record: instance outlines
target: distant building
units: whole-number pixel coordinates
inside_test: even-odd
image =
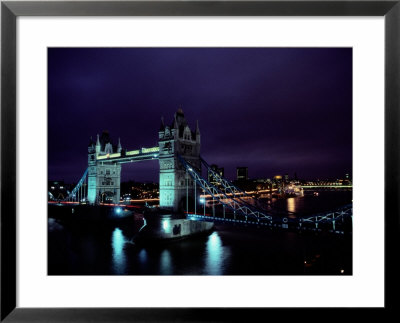
[[[237,167],[237,180],[241,180],[240,181],[244,180],[248,180],[248,167]]]
[[[346,172],[345,177],[344,184],[347,185],[352,185],[352,181],[350,175],[347,173]]]
[[[254,182],[258,183],[262,183],[266,184],[266,183],[270,184],[271,183],[271,179],[269,178],[257,178],[259,179],[254,179]]]
[[[224,168],[222,167],[217,167],[219,166],[214,164],[210,166],[212,170],[216,173],[221,177],[224,177]],[[208,182],[209,182],[214,185],[218,184],[217,183],[217,182],[212,174],[212,172],[210,171],[208,171]]]
[[[284,182],[287,183],[289,182],[289,176],[290,175],[286,174],[284,176]]]
[[[70,188],[70,185],[66,185],[63,181],[49,181],[48,183],[49,199],[52,200],[61,200],[67,197],[69,193],[68,189]]]
[[[267,179],[261,178],[256,179],[252,180],[257,183],[266,183]]]
[[[49,190],[64,189],[65,185],[64,181],[50,181],[48,182]]]

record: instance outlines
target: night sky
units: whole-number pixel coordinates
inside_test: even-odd
[[[248,166],[249,178],[271,178],[279,173],[306,179],[340,178],[352,170],[352,48],[48,48],[48,152],[49,180],[64,180],[69,183],[79,180],[87,166],[87,148],[90,138],[107,130],[115,144],[121,138],[122,147],[130,150],[157,145],[161,115],[170,125],[176,110],[181,106],[192,131],[198,119],[201,133],[201,154],[207,162],[225,168],[225,176],[235,180],[236,166]],[[121,180],[158,181],[158,160],[123,165]]]

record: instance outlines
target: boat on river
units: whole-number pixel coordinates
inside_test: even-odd
[[[304,192],[303,188],[299,185],[291,183],[288,184],[283,187],[283,196],[286,197],[302,197],[304,196]]]

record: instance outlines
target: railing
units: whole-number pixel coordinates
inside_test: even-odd
[[[219,186],[223,188],[225,192],[232,194],[233,199],[236,199],[239,203],[245,204],[250,208],[260,208],[264,211],[270,213],[268,214],[283,215],[288,214],[295,215],[295,212],[287,211],[283,212],[279,210],[275,210],[270,206],[255,198],[239,188],[234,185],[229,181],[223,177],[213,170],[211,166],[200,156],[201,163],[206,167],[207,173],[211,173],[212,176],[219,185]],[[253,201],[254,204],[248,203],[243,197],[247,198]]]
[[[194,169],[182,156],[178,155],[179,160],[185,168],[188,174],[209,194],[214,198],[219,201],[222,205],[231,209],[234,213],[238,213],[243,215],[247,220],[247,217],[253,217],[258,221],[261,219],[272,220],[272,216],[260,211],[250,207],[248,205],[241,203],[237,200],[229,197],[228,196],[206,180],[194,170]],[[223,195],[223,199],[219,198]]]
[[[282,228],[289,228],[290,226],[302,229],[320,230],[322,225],[326,225],[330,226],[331,230],[337,233],[342,233],[344,232],[337,228],[337,224],[342,224],[350,217],[352,222],[352,204],[347,205],[332,211],[305,216],[300,216],[288,211],[284,213],[283,212],[278,215],[264,212],[242,200],[242,196],[246,196],[247,194],[219,175],[202,159],[201,160],[206,169],[211,172],[214,178],[223,187],[222,191],[202,177],[182,156],[178,155],[178,159],[184,167],[186,171],[202,189],[221,204],[224,208],[227,207],[233,211],[234,215],[239,214],[245,217],[240,218],[233,218],[225,217],[225,212],[223,217],[215,217],[215,213],[212,218],[204,213],[204,215],[194,214],[189,214],[189,216],[200,220],[204,219],[208,220],[229,222],[266,225],[271,226],[278,226]],[[232,195],[232,197],[228,196],[227,194]]]
[[[88,168],[87,168],[84,173],[83,175],[74,188],[68,195],[67,197],[61,200],[59,200],[55,199],[53,195],[49,192],[49,196],[51,197],[58,202],[79,202],[83,199],[87,200],[86,199],[87,195],[87,186],[86,184],[86,189],[85,191],[85,186],[83,184],[88,181],[87,180]]]
[[[201,163],[206,167],[207,173],[211,173],[212,176],[216,181],[218,183],[224,188],[225,192],[227,191],[231,194],[233,199],[237,199],[241,201],[244,204],[249,204],[240,197],[244,196],[246,197],[253,198],[252,197],[242,190],[233,185],[233,184],[221,176],[216,172],[212,169],[212,168],[204,159],[200,157]]]

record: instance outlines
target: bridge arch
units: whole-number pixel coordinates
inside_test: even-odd
[[[99,194],[99,199],[100,203],[106,203],[113,202],[115,197],[115,192],[109,191],[100,191]]]

